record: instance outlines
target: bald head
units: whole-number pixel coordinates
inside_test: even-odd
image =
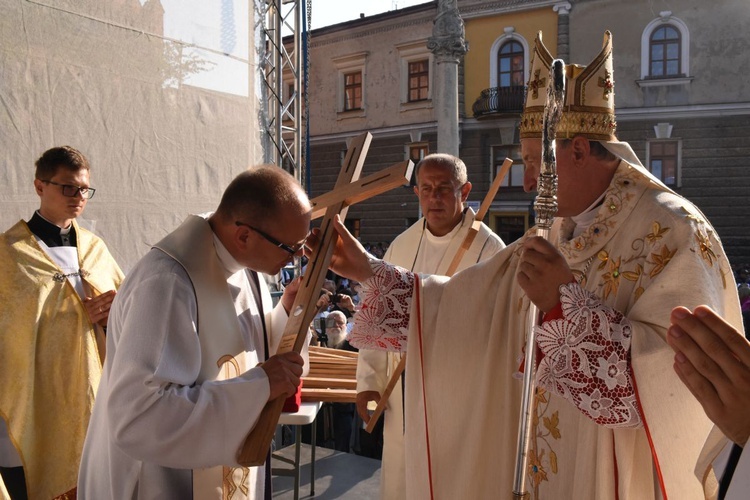
[[[229,185],[225,191],[215,215],[227,221],[242,220],[262,226],[264,221],[274,220],[281,212],[290,216],[303,215],[311,211],[311,207],[308,197],[296,179],[282,169],[272,165],[261,165],[247,170],[238,175]]]

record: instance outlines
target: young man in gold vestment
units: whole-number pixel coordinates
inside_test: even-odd
[[[79,464],[83,443],[102,369],[104,340],[110,306],[124,275],[101,239],[79,226],[76,221],[95,191],[90,184],[90,164],[83,154],[70,146],[49,149],[37,160],[34,186],[41,205],[28,222],[20,221],[0,236],[0,352],[0,473],[12,498],[74,498]]]

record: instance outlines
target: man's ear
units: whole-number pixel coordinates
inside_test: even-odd
[[[36,194],[40,196],[42,195],[45,184],[39,179],[34,178],[34,185]]]
[[[583,165],[590,155],[590,144],[589,140],[581,136],[577,136],[572,139],[572,144],[571,144],[574,163],[578,166]]]
[[[237,245],[241,248],[247,248],[250,244],[250,240],[251,238],[250,234],[252,231],[248,228],[244,226],[236,226],[233,236],[235,240]]]
[[[472,184],[468,181],[460,188],[461,192],[461,198],[462,202],[466,202],[470,193],[472,188]]]

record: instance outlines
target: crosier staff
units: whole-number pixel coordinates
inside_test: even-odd
[[[548,240],[551,226],[557,210],[557,181],[555,151],[555,141],[557,126],[562,115],[565,89],[564,61],[556,58],[552,63],[543,119],[542,142],[542,160],[537,187],[537,196],[534,203],[536,230],[536,235]],[[533,402],[535,391],[535,382],[534,378],[536,342],[535,327],[539,322],[539,310],[532,301],[529,308],[528,319],[529,328],[526,341],[522,397],[519,419],[519,427],[517,443],[517,454],[512,495],[514,499],[529,499],[529,494],[525,485],[531,427],[533,415]]]

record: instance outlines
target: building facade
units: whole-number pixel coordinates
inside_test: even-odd
[[[600,49],[604,30],[612,31],[614,46],[614,73],[619,139],[629,141],[645,165],[668,185],[697,204],[718,230],[733,264],[750,263],[750,226],[737,208],[750,192],[750,183],[744,169],[750,154],[750,87],[738,73],[750,63],[750,56],[740,48],[750,41],[750,36],[742,28],[750,19],[746,0],[719,0],[717,7],[709,10],[698,0],[637,0],[501,1],[457,0],[469,49],[460,66],[458,79],[460,156],[466,162],[473,188],[469,201],[476,206],[482,201],[498,167],[507,156],[515,159],[514,167],[494,201],[486,222],[509,243],[533,225],[532,195],[523,193],[518,128],[533,41],[538,31],[543,31],[545,44],[556,57],[586,65]],[[365,175],[410,157],[414,159],[436,151],[437,127],[433,95],[435,60],[425,45],[432,31],[438,2],[431,2],[312,31],[310,49],[310,179],[313,196],[332,188],[349,139],[366,130],[375,136],[365,164]],[[349,209],[350,226],[364,242],[389,241],[420,216],[417,199],[406,186]]]

